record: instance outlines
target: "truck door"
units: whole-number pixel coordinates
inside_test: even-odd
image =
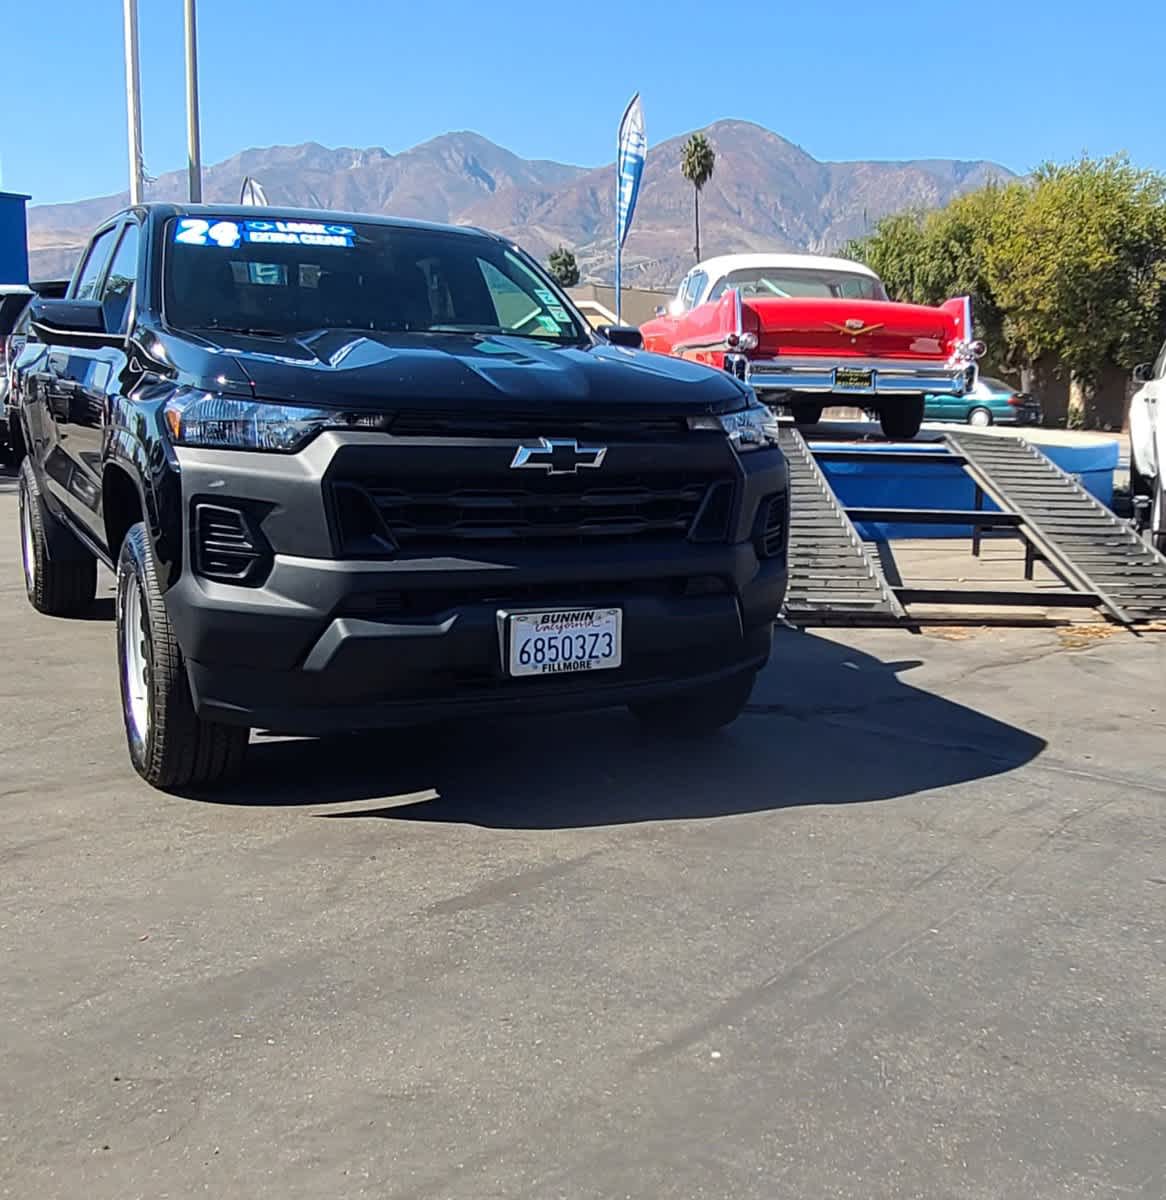
[[[49,345],[36,381],[42,402],[46,442],[43,459],[49,487],[75,520],[93,536],[99,535],[100,481],[100,461],[105,391],[114,375],[115,361],[125,356],[119,351]],[[101,298],[121,226],[117,224],[97,234],[69,291],[69,299],[85,300]]]

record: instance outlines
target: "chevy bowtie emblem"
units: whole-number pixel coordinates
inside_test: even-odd
[[[580,468],[592,469],[601,467],[607,452],[607,447],[580,447],[575,439],[549,439],[541,437],[537,446],[524,445],[519,446],[510,465],[512,469],[527,469],[540,470],[549,475],[574,475]]]
[[[839,325],[831,322],[827,322],[828,327],[845,336],[856,336],[873,332],[883,327],[884,322],[866,326],[861,319],[851,318],[846,321],[844,325]]]

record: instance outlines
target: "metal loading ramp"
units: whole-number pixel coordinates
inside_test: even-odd
[[[1019,518],[1022,535],[1057,573],[1082,592],[1096,594],[1098,605],[1117,621],[1129,625],[1166,619],[1166,558],[1153,549],[1124,522],[1098,502],[1075,480],[1024,439],[958,431],[946,434],[948,446],[964,458],[964,469],[1002,510]]]
[[[780,443],[788,461],[791,495],[791,510],[788,557],[789,583],[784,615],[796,623],[896,624],[905,621],[906,613],[830,487],[801,434],[791,425],[781,426]]]

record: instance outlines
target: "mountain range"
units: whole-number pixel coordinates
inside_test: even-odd
[[[258,179],[272,204],[379,213],[480,226],[504,233],[543,260],[559,244],[574,250],[585,280],[610,281],[614,259],[614,166],[590,168],[522,158],[473,132],[448,133],[394,156],[383,149],[326,148],[315,143],[247,150],[204,170],[204,200],[213,203],[236,203],[244,176]],[[716,172],[701,194],[701,254],[768,249],[829,252],[869,230],[880,217],[903,209],[941,206],[956,195],[1014,175],[991,162],[946,160],[825,162],[760,125],[724,119],[703,130],[716,151]],[[650,147],[635,219],[624,253],[624,281],[629,286],[659,287],[674,284],[693,261],[693,191],[680,172],[684,136]],[[33,279],[61,278],[68,274],[94,225],[129,202],[124,193],[71,203],[35,206],[29,210],[29,243]],[[185,196],[186,172],[170,172],[147,185],[146,199],[180,200]]]

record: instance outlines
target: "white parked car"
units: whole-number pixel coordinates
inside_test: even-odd
[[[1166,554],[1166,343],[1154,363],[1141,365],[1135,370],[1135,378],[1142,386],[1132,399],[1129,420],[1131,451],[1131,487],[1135,497],[1143,497],[1149,502],[1144,531],[1148,541],[1160,551]]]

